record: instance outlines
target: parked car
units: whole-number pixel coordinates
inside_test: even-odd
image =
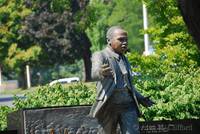
[[[80,81],[79,77],[72,77],[68,78],[64,78],[56,80],[53,81],[48,84],[51,86],[57,83],[63,84],[68,83],[76,82]]]

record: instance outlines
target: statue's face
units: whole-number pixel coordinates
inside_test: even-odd
[[[110,44],[112,48],[116,53],[123,54],[127,51],[128,45],[128,41],[127,32],[122,29],[116,29],[113,34],[111,41],[110,39]]]

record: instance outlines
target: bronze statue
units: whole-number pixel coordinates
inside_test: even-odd
[[[150,100],[149,97],[145,97],[140,94],[131,83],[132,79],[132,73],[130,65],[127,59],[124,55],[126,53],[128,46],[128,41],[127,32],[119,26],[112,26],[107,32],[106,39],[107,37],[107,46],[104,50],[100,51],[94,53],[92,59],[92,79],[97,81],[97,94],[96,101],[91,110],[90,114],[97,119],[100,125],[98,132],[100,134],[116,134],[117,126],[119,123],[122,134],[139,134],[139,128],[138,117],[140,113],[138,105],[141,104],[144,106],[148,107],[153,105],[153,101]]]

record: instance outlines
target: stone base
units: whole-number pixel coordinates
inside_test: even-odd
[[[52,107],[36,109],[25,109],[18,111],[12,113],[8,115],[8,130],[17,130],[19,134],[96,134],[98,126],[97,120],[88,116],[91,106],[74,106],[72,107]],[[200,130],[200,120],[196,120],[188,120],[166,121],[156,121],[144,122],[140,122],[140,130],[141,134],[199,134]]]
[[[55,107],[36,109],[26,109],[18,111],[13,113],[8,116],[8,130],[18,130],[18,134],[70,134],[74,134],[82,132],[87,133],[96,133],[98,124],[96,120],[95,119],[88,116],[89,110],[90,110],[90,106],[79,106],[75,107]]]

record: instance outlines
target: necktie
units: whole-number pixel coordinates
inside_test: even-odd
[[[128,75],[128,70],[125,60],[126,59],[122,56],[120,56],[119,66],[121,70],[123,77],[124,81],[126,85],[129,89],[131,88],[128,77],[129,73]]]

